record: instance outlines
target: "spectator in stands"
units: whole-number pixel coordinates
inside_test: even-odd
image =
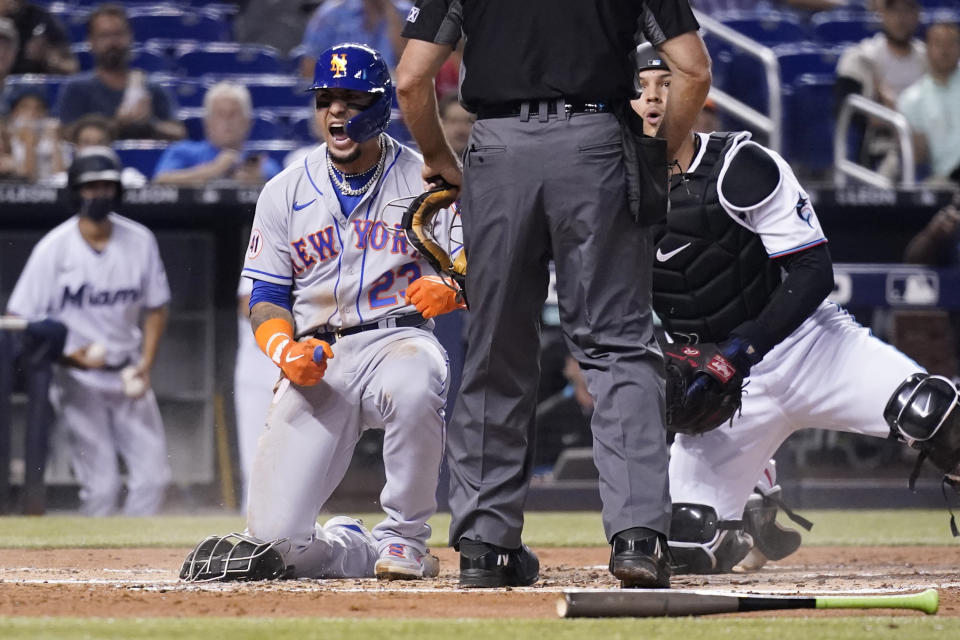
[[[223,179],[249,184],[262,184],[281,171],[279,164],[267,155],[246,152],[245,148],[252,125],[252,103],[249,91],[244,86],[224,81],[212,86],[204,97],[204,127],[206,140],[200,141],[185,140],[173,144],[165,150],[159,159],[154,174],[154,182],[166,184],[202,185],[212,180]]]
[[[960,58],[960,27],[955,23],[935,23],[928,28],[926,41],[929,72],[903,92],[896,105],[909,122],[913,130],[917,160],[921,162],[929,160],[934,180],[960,180],[960,74],[957,69]]]
[[[11,73],[15,61],[19,43],[19,37],[13,22],[6,18],[0,17],[0,93],[4,89],[6,77]],[[0,112],[1,116],[5,112]]]
[[[320,52],[337,43],[348,42],[364,43],[380,52],[390,69],[394,69],[404,47],[404,41],[401,35],[403,23],[412,6],[408,0],[326,0],[315,11],[308,22],[302,45],[306,52],[301,63],[301,76],[312,78],[316,59]]]
[[[68,33],[61,23],[44,8],[22,0],[0,0],[0,15],[11,19],[15,25],[19,36],[19,47],[12,73],[72,74],[78,70],[78,61],[71,51]]]
[[[926,226],[909,241],[905,250],[903,259],[905,263],[934,265],[944,267],[956,265],[960,260],[960,236],[958,232],[960,228],[960,191],[954,193],[951,203],[939,210],[931,219]]]
[[[848,94],[857,93],[894,110],[901,93],[927,71],[927,60],[924,44],[915,37],[919,23],[919,6],[917,0],[877,0],[877,8],[882,24],[881,32],[846,49],[838,62],[835,90],[837,109]],[[887,158],[893,158],[891,152],[895,143],[888,127],[877,124],[867,124],[861,117],[854,121],[857,128],[863,130],[863,142],[861,148],[861,162],[873,167]],[[895,174],[897,169],[888,159],[887,166],[881,166],[879,170],[888,175]]]
[[[111,121],[107,118],[99,114],[87,114],[75,122],[72,126],[67,128],[67,139],[72,146],[74,156],[85,148],[94,147],[112,147],[115,138]],[[147,179],[140,171],[133,167],[123,167],[121,171],[121,183],[124,189],[138,188],[142,187],[147,183]],[[53,186],[64,187],[67,183],[67,175],[65,171],[53,176],[50,181]]]
[[[237,0],[238,12],[234,18],[233,25],[235,37],[238,42],[255,43],[271,46],[286,54],[301,42],[307,20],[307,13],[313,10],[318,3],[314,0],[307,1],[303,0]]]
[[[475,120],[475,116],[462,107],[459,102],[457,92],[448,93],[441,97],[438,103],[439,112],[445,137],[456,155],[461,158],[467,146],[471,129]]]
[[[131,69],[129,64],[133,41],[133,34],[123,7],[106,3],[93,10],[88,23],[88,38],[94,59],[94,70],[69,80],[60,92],[58,112],[63,123],[69,125],[87,113],[99,113],[112,119],[118,138],[150,138],[176,140],[186,137],[185,125],[173,118],[177,107],[169,94],[161,87],[147,81],[144,71]]]
[[[691,6],[697,10],[709,14],[715,14],[732,11],[793,10],[799,12],[812,12],[842,8],[850,4],[850,0],[691,0]]]
[[[6,78],[9,74],[15,61],[19,38],[14,25],[9,19],[0,17],[0,118],[5,117],[7,110],[4,88]],[[15,175],[16,168],[10,147],[10,140],[4,121],[0,119],[0,179],[7,179]]]
[[[10,143],[10,151],[14,165],[14,177],[29,182],[47,182],[56,174],[65,171],[69,158],[66,146],[60,141],[59,132],[60,125],[56,119],[49,117],[45,93],[33,90],[21,92],[12,102],[7,127]]]

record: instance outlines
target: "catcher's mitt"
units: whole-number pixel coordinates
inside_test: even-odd
[[[722,353],[716,344],[706,343],[696,345],[664,344],[666,372],[666,420],[668,429],[675,432],[691,435],[707,432],[732,419],[741,404],[744,372]]]
[[[407,208],[403,216],[401,223],[407,237],[421,254],[441,276],[453,279],[459,286],[461,290],[465,290],[465,282],[467,265],[465,252],[461,251],[453,260],[447,251],[442,248],[432,232],[434,219],[439,210],[454,204],[459,189],[444,182],[441,186],[430,190],[416,197]]]

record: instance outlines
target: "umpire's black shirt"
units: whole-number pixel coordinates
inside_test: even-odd
[[[463,62],[465,72],[461,88],[462,101],[471,109],[523,100],[564,98],[569,102],[595,102],[630,99],[633,95],[633,68],[629,55],[638,42],[636,37],[641,33],[656,46],[677,35],[699,29],[687,0],[418,0],[406,20],[403,37],[454,46],[462,35],[466,38]]]

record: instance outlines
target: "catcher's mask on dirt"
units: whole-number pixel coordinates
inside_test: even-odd
[[[101,219],[121,202],[123,189],[121,180],[122,164],[113,149],[103,146],[95,146],[80,150],[68,169],[67,182],[72,210],[96,220]],[[96,182],[108,182],[116,184],[116,192],[114,198],[81,198],[79,191],[81,186]]]
[[[317,57],[313,84],[306,90],[314,92],[324,89],[342,89],[366,92],[377,96],[373,104],[348,121],[345,126],[346,135],[355,142],[362,143],[384,132],[390,120],[393,91],[393,85],[388,67],[380,54],[375,50],[363,44],[345,43],[328,48]]]
[[[237,533],[232,533],[225,536],[211,536],[200,542],[194,550],[189,553],[182,566],[179,575],[180,579],[189,582],[240,580],[245,581],[281,579],[287,576],[288,571],[282,556],[276,547],[282,540],[278,540],[267,543],[252,537]]]

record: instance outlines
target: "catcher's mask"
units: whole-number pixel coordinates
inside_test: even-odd
[[[195,582],[241,580],[268,580],[286,577],[288,571],[282,556],[276,547],[283,539],[265,543],[255,538],[238,533],[232,533],[225,536],[211,536],[201,541],[193,551],[189,553],[181,568],[179,576],[182,581]]]
[[[306,91],[315,92],[319,90],[336,88],[366,92],[377,96],[373,104],[348,121],[345,126],[346,135],[352,140],[360,143],[375,137],[385,131],[390,119],[393,96],[393,84],[388,67],[379,52],[363,44],[351,43],[342,43],[326,49],[317,58],[313,83]]]

